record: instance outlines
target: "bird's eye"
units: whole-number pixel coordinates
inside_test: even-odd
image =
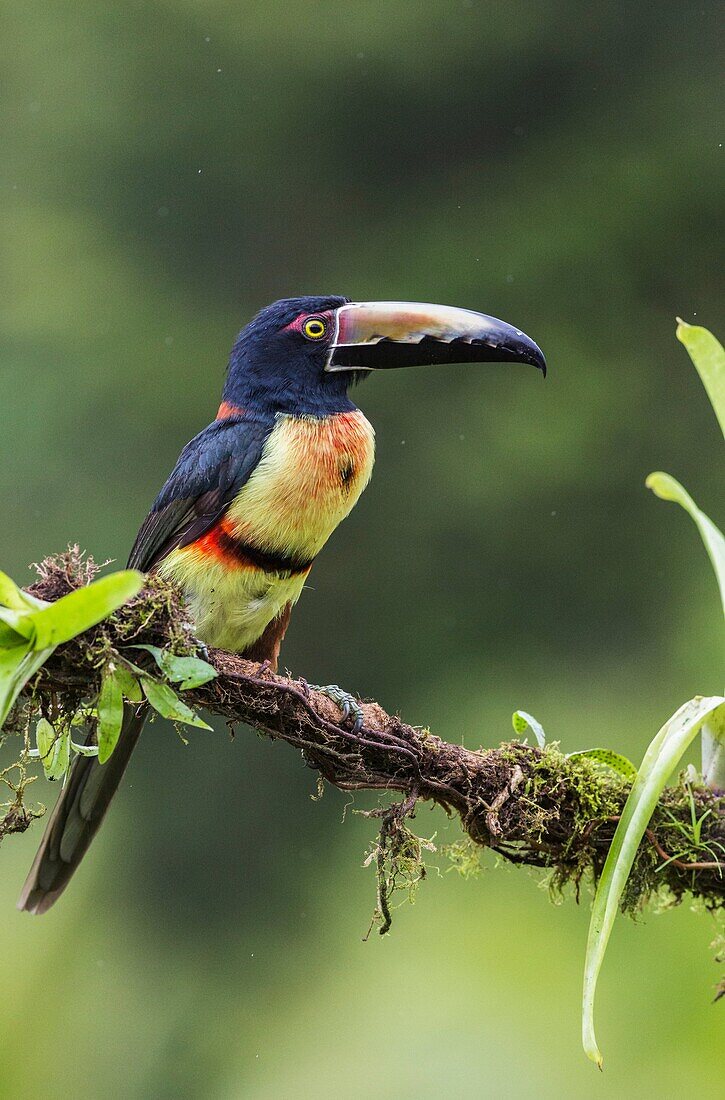
[[[320,340],[325,336],[327,329],[325,321],[318,317],[310,317],[304,323],[302,331],[305,336],[311,340]]]

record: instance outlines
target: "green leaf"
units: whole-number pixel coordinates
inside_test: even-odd
[[[121,689],[123,696],[131,702],[138,703],[143,700],[143,694],[139,682],[127,667],[123,665],[118,665],[115,669],[115,675]]]
[[[147,699],[153,708],[165,718],[206,729],[212,728],[200,718],[184,703],[178,697],[168,684],[161,683],[150,678],[146,677],[142,681],[142,686]]]
[[[117,670],[109,668],[104,673],[97,704],[98,716],[97,738],[98,744],[98,759],[100,764],[104,764],[111,755],[116,746],[121,730],[123,719],[123,698],[121,686],[117,674]]]
[[[703,327],[690,325],[678,318],[677,337],[686,348],[698,372],[707,392],[724,435],[725,435],[725,351],[713,334]]]
[[[52,653],[52,648],[38,653],[32,652],[31,643],[26,640],[19,645],[0,649],[0,730],[18,696],[28,682]]]
[[[34,634],[33,624],[27,613],[49,605],[45,602],[23,591],[4,573],[0,570],[0,646],[16,646],[21,636],[29,640]]]
[[[546,743],[546,738],[544,730],[540,723],[528,713],[518,709],[512,716],[512,724],[515,732],[520,736],[524,735],[530,730],[535,736],[540,748],[544,748]]]
[[[148,644],[135,644],[129,646],[129,648],[142,650],[151,654],[159,667],[161,667],[161,662],[165,651],[159,647]]]
[[[35,648],[40,649],[57,646],[68,641],[102,621],[139,592],[144,582],[144,575],[134,570],[127,570],[114,573],[72,592],[46,607],[29,613],[35,632]]]
[[[13,647],[22,645],[23,638],[22,634],[18,634],[18,631],[7,625],[4,621],[0,620],[0,649],[13,649]]]
[[[78,744],[71,739],[70,744],[71,750],[77,754],[87,757],[91,757],[98,756],[99,750],[97,745],[85,744]]]
[[[600,763],[621,775],[632,783],[636,779],[637,769],[631,761],[623,755],[604,748],[593,748],[593,749],[574,752],[567,755],[570,759],[581,757],[588,758]]]
[[[165,649],[150,645],[137,645],[129,647],[145,650],[153,656],[157,664],[168,680],[175,682],[183,681],[180,685],[180,690],[190,690],[210,681],[218,675],[212,665],[202,659],[190,656],[178,656]]]
[[[720,725],[725,697],[696,697],[685,704],[667,721],[648,747],[623,811],[606,859],[593,904],[586,953],[582,1013],[582,1039],[585,1052],[601,1069],[602,1057],[597,1045],[594,1028],[594,1001],[598,977],[621,897],[641,840],[667,780],[706,720],[712,715],[714,724]]]
[[[68,770],[70,759],[70,735],[68,731],[56,732],[51,723],[44,718],[40,718],[36,727],[36,742],[46,779],[53,781],[62,779]]]
[[[31,616],[27,608],[22,611],[11,609],[4,607],[0,607],[0,621],[11,629],[15,634],[30,640],[34,638],[34,628]]]
[[[725,789],[725,711],[719,711],[703,724],[701,733],[702,739],[702,776],[705,783],[712,789],[716,791]]]
[[[70,734],[67,729],[58,736],[54,753],[54,759],[52,772],[46,773],[49,780],[60,780],[64,778],[70,765]]]
[[[39,756],[45,768],[46,764],[50,759],[56,738],[55,730],[51,723],[46,719],[42,717],[38,721],[36,727],[36,744]]]
[[[24,636],[4,622],[0,617],[0,648],[4,649],[13,648],[23,643],[24,640]],[[0,613],[3,611],[0,608]]]
[[[5,607],[20,611],[26,610],[29,605],[28,599],[24,595],[21,590],[9,576],[0,570],[0,604],[4,605]]]
[[[720,531],[704,512],[700,510],[685,489],[668,473],[656,472],[649,475],[645,483],[659,498],[680,504],[693,519],[698,528],[714,568],[719,586],[723,611],[725,615],[725,539]]]

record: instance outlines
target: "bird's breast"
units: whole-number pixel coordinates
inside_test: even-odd
[[[374,460],[374,430],[362,413],[355,410],[321,418],[306,416],[280,415],[266,442],[259,464],[229,509],[225,518],[226,527],[242,542],[304,560],[314,558],[335,528],[351,511],[370,478]]]
[[[337,525],[349,514],[371,476],[374,458],[374,431],[362,413],[357,410],[321,418],[280,415],[264,446],[260,462],[221,520],[198,540],[171,553],[161,564],[161,570],[179,582],[187,593],[199,638],[212,645],[240,652],[253,645],[273,619],[299,598],[314,559]]]

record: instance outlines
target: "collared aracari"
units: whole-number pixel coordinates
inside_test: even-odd
[[[342,296],[286,298],[262,310],[240,333],[233,347],[217,418],[186,445],[139,532],[128,565],[143,571],[156,570],[178,583],[184,591],[200,641],[275,666],[292,607],[298,599],[317,556],[337,525],[349,514],[370,479],[374,458],[374,429],[348,396],[349,386],[372,370],[402,366],[467,362],[510,362],[530,364],[546,372],[542,350],[523,332],[495,318],[464,309],[403,302],[352,303]],[[145,706],[127,705],[118,745],[104,766],[91,756],[77,756],[51,817],[19,902],[19,908],[42,914],[62,893],[98,829],[122,776],[146,718]]]

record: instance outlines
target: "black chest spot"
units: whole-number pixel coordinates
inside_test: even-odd
[[[349,490],[355,475],[355,466],[352,461],[348,461],[340,466],[340,481],[344,490]]]

